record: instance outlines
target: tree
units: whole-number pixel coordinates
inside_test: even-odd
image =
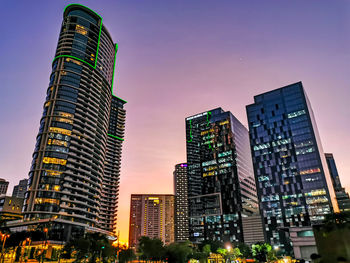
[[[70,240],[65,246],[61,257],[65,259],[69,259],[73,257],[75,258],[75,262],[86,262],[94,263],[98,261],[98,259],[103,262],[107,262],[107,260],[115,255],[116,253],[115,249],[112,247],[105,236],[99,233],[87,233],[85,236],[77,239]]]
[[[266,243],[259,242],[253,245],[252,246],[252,251],[254,258],[260,262],[265,262],[267,261],[267,257],[268,253],[272,250],[271,244],[270,246],[268,243]]]
[[[251,258],[253,257],[251,247],[244,243],[241,242],[237,244],[238,249],[239,248],[243,258]]]
[[[142,260],[143,259],[149,260],[151,259],[156,260],[160,260],[164,257],[165,251],[165,249],[161,240],[157,238],[152,239],[148,237],[144,236],[142,236],[139,241],[138,250],[138,251],[141,255]]]
[[[228,253],[228,250],[224,248],[218,248],[216,251],[216,253],[220,254],[224,259],[227,255]]]
[[[136,256],[133,249],[127,248],[123,249],[122,248],[119,252],[119,262],[123,263],[134,260],[136,257]]]
[[[180,263],[186,263],[190,254],[192,253],[191,243],[188,241],[184,242],[178,243],[173,243],[166,247],[166,251],[165,256],[168,260],[169,263],[177,262]]]

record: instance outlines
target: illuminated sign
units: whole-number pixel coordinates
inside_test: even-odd
[[[209,115],[212,113],[210,112],[204,112],[199,114],[186,118],[186,120],[190,120],[204,116]]]

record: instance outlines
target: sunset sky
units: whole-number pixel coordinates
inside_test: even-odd
[[[163,0],[132,1],[128,0],[54,1],[17,1],[1,1],[2,16],[1,31],[0,112],[2,144],[0,150],[0,177],[10,181],[8,194],[12,194],[12,188],[20,179],[27,178],[45,97],[61,24],[63,9],[69,3],[82,3],[102,15],[104,24],[119,47],[117,56],[114,94],[128,101],[125,108],[127,112],[125,139],[123,150],[119,206],[119,225],[122,241],[128,239],[129,201],[131,193],[173,193],[173,172],[175,164],[186,161],[185,144],[185,117],[218,107],[231,112],[246,126],[245,106],[253,102],[252,96],[302,80],[314,111],[325,152],[333,152],[343,185],[350,189],[350,162],[349,157],[350,135],[350,0],[331,1],[309,0],[278,1],[274,0],[255,1]]]

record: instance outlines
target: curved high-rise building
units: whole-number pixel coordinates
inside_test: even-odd
[[[106,28],[102,22],[102,17],[87,7],[77,4],[72,4],[65,7],[62,24],[55,56],[52,63],[52,69],[38,135],[29,174],[29,179],[24,208],[24,222],[46,221],[65,223],[82,226],[95,227],[111,232],[115,232],[119,181],[121,146],[124,139],[125,113],[123,106],[125,101],[116,97],[112,93],[115,59],[117,48]]]

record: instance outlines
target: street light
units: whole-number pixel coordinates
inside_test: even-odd
[[[105,250],[105,246],[103,246],[101,247],[100,256],[100,262],[102,262],[102,252],[104,248]]]
[[[41,262],[44,262],[44,254],[45,256],[44,251],[46,250],[47,238],[48,232],[48,228],[45,227],[43,230],[45,234],[45,239],[42,253],[41,258]]]

